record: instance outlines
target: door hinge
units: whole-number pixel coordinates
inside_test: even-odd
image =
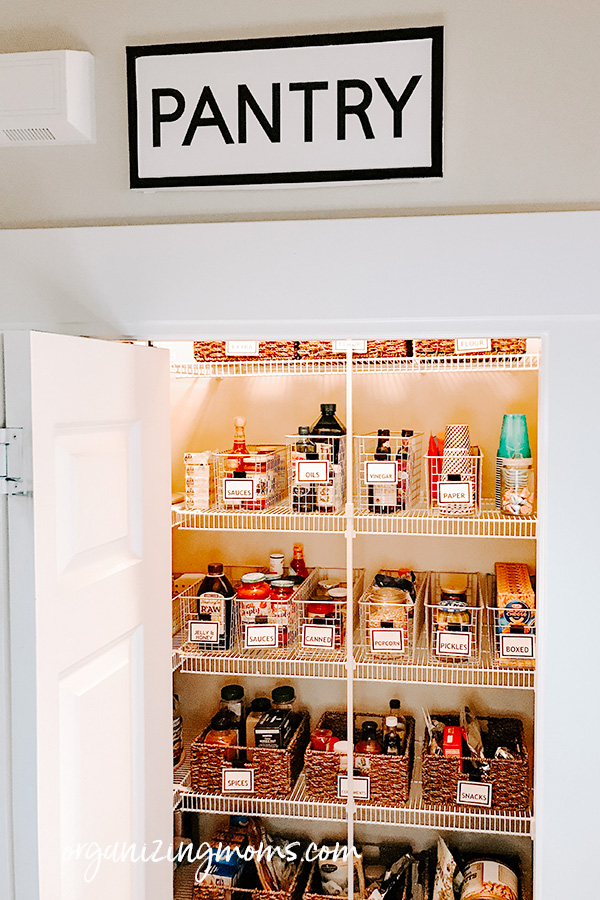
[[[0,494],[9,495],[24,494],[23,485],[23,428],[0,428]]]

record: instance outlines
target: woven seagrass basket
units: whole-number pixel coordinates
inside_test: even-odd
[[[230,887],[212,885],[194,884],[192,894],[192,900],[301,900],[310,872],[310,866],[303,857],[299,855],[294,877],[289,889],[283,890],[269,890],[260,888]]]
[[[465,355],[457,352],[455,339],[414,339],[413,344],[413,351],[415,356]],[[526,338],[491,338],[491,350],[470,351],[467,355],[523,355],[526,351]]]
[[[389,806],[395,806],[408,802],[414,755],[414,741],[415,723],[412,717],[406,715],[407,733],[405,752],[401,757],[381,754],[354,754],[354,763],[367,761],[368,769],[365,773],[370,777],[370,797],[367,801],[355,797],[355,802]],[[326,801],[334,801],[338,799],[338,776],[346,771],[340,768],[340,754],[332,752],[317,750],[308,747],[305,754],[305,764],[304,768],[306,792],[311,799]],[[329,729],[341,740],[346,740],[346,713],[329,711],[324,713],[316,727]],[[357,720],[363,721],[367,719],[377,722],[381,733],[385,717],[371,714],[354,713],[354,732],[357,733]]]
[[[262,360],[286,360],[296,358],[296,341],[259,341],[258,355],[228,355],[226,351],[226,341],[194,341],[194,360],[199,361],[219,361]]]
[[[302,768],[305,749],[309,741],[310,733],[309,715],[303,712],[300,717],[294,733],[287,747],[281,749],[261,747],[251,748],[252,761],[243,763],[243,769],[254,769],[254,792],[244,796],[283,798],[290,794]],[[222,770],[231,766],[226,757],[226,748],[217,744],[204,744],[204,738],[210,729],[209,725],[203,733],[192,742],[190,765],[192,790],[203,794],[222,794]]]
[[[354,352],[354,357],[384,358],[407,357],[408,353],[407,340],[367,340],[367,347],[365,352]],[[344,355],[342,352],[334,352],[332,341],[297,341],[297,349],[298,357],[302,359],[342,359]]]
[[[492,784],[492,807],[496,809],[525,809],[529,807],[529,758],[524,738],[522,722],[514,718],[500,718],[488,717],[488,734],[482,732],[483,748],[497,744],[515,752],[515,759],[487,759],[490,769],[488,774],[483,774],[481,782]],[[451,806],[458,811],[466,805],[457,803],[458,782],[468,780],[468,775],[461,773],[461,759],[430,755],[429,750],[429,737],[426,731],[422,752],[422,799],[425,804]],[[458,716],[435,715],[431,716],[447,725],[459,725],[460,721]]]

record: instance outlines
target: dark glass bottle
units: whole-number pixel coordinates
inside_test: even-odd
[[[310,482],[302,483],[295,481],[293,488],[292,496],[293,510],[296,512],[314,512],[316,493],[315,484]],[[318,459],[317,449],[315,443],[309,438],[310,430],[308,426],[299,426],[298,430],[299,438],[295,445],[296,459],[302,459],[311,460]]]
[[[407,505],[409,472],[408,474],[409,444],[405,439],[413,436],[414,430],[402,429],[401,435],[402,437],[401,443],[396,456],[397,466],[397,501],[396,505],[398,510],[405,510]]]
[[[219,625],[219,636],[216,642],[198,644],[199,649],[230,649],[233,637],[232,630],[232,607],[235,591],[224,573],[222,563],[208,564],[208,573],[203,580],[197,594],[197,607],[198,617],[202,620],[218,621]]]
[[[355,749],[357,753],[381,753],[383,749],[377,735],[377,723],[373,721],[365,721],[362,726],[362,733],[361,738],[356,745]]]
[[[336,404],[330,403],[320,404],[321,414],[311,428],[311,434],[314,436],[332,437],[346,435],[346,429],[336,415]],[[333,457],[330,461],[334,464],[338,464],[339,454],[339,441],[335,440],[331,442],[333,450]]]
[[[368,503],[370,511],[379,514],[388,514],[394,512],[396,508],[396,493],[397,489],[395,483],[384,483],[376,485],[370,484],[368,487]],[[389,429],[378,429],[378,442],[374,457],[375,462],[391,461],[390,433]]]
[[[311,431],[321,459],[327,459],[329,463],[329,478],[327,483],[318,485],[316,492],[316,511],[323,513],[331,513],[339,510],[343,501],[343,478],[341,438],[346,434],[346,429],[335,414],[336,404],[326,403],[321,405],[321,415],[313,425]]]

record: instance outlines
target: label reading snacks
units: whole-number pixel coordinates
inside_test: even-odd
[[[296,483],[317,483],[326,484],[329,480],[329,461],[295,460],[296,472]]]
[[[491,807],[492,799],[492,783],[484,783],[464,781],[459,781],[457,788],[457,804],[474,805],[484,807]]]
[[[382,628],[373,628],[371,631],[371,648],[372,652],[376,652],[405,653],[404,629]]]
[[[222,771],[222,793],[254,793],[254,769],[223,768]]]
[[[521,659],[535,659],[535,635],[522,635],[500,634],[500,654],[501,658],[514,660]]]
[[[365,483],[370,485],[377,484],[396,484],[398,479],[397,466],[395,462],[371,462],[367,461],[365,464]]]
[[[461,504],[470,505],[472,502],[471,482],[460,482],[440,481],[438,488],[438,500],[439,504]]]
[[[470,632],[438,631],[436,637],[436,655],[441,656],[468,657],[471,655],[471,646],[472,636]]]
[[[245,648],[249,649],[265,647],[277,647],[278,643],[277,624],[266,625],[262,624],[249,624],[245,626],[244,642]]]
[[[223,495],[225,501],[242,500],[254,500],[254,487],[255,481],[251,478],[243,478],[237,479],[231,478],[226,478],[223,482]]]
[[[315,625],[309,624],[304,624],[302,630],[302,646],[310,648],[334,649],[335,643],[335,628],[333,625],[319,624]]]
[[[370,776],[353,776],[353,795],[355,799],[367,800],[370,799]],[[338,775],[338,798],[343,799],[347,798],[348,794],[348,779],[346,775]]]
[[[218,643],[220,634],[219,622],[189,621],[189,641],[201,643]]]

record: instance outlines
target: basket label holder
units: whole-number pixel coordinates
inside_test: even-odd
[[[295,482],[301,484],[327,484],[330,478],[329,463],[327,460],[318,461],[308,460],[299,460],[294,461],[295,473]]]
[[[400,628],[372,628],[370,634],[371,651],[385,653],[406,653],[405,634],[404,629]]]
[[[353,795],[354,799],[366,800],[370,799],[370,776],[355,776],[353,778]],[[337,792],[338,799],[347,799],[348,795],[348,775],[338,775]]]
[[[220,636],[220,622],[192,620],[188,624],[188,641],[194,643],[218,643]]]
[[[468,506],[472,504],[472,486],[470,481],[461,482],[443,481],[438,481],[438,501],[439,505],[456,504]]]
[[[443,657],[447,656],[460,657],[470,657],[472,648],[472,635],[470,632],[438,631],[436,637],[436,655]]]
[[[225,478],[223,482],[223,497],[224,501],[249,500],[255,500],[254,489],[255,482],[253,478],[242,478],[238,479],[230,478]]]
[[[324,624],[308,624],[304,623],[302,627],[302,646],[308,648],[335,649],[335,626]]]
[[[254,793],[254,769],[228,768],[222,768],[222,793],[226,794],[233,793]]]
[[[528,635],[504,633],[500,635],[500,658],[505,659],[515,660],[522,659],[535,659],[535,636],[531,634]]]
[[[244,645],[246,649],[265,648],[272,648],[278,646],[277,624],[246,624],[244,631]]]
[[[463,805],[473,805],[490,808],[492,803],[492,783],[475,782],[467,781],[459,781],[457,787],[457,803]]]

